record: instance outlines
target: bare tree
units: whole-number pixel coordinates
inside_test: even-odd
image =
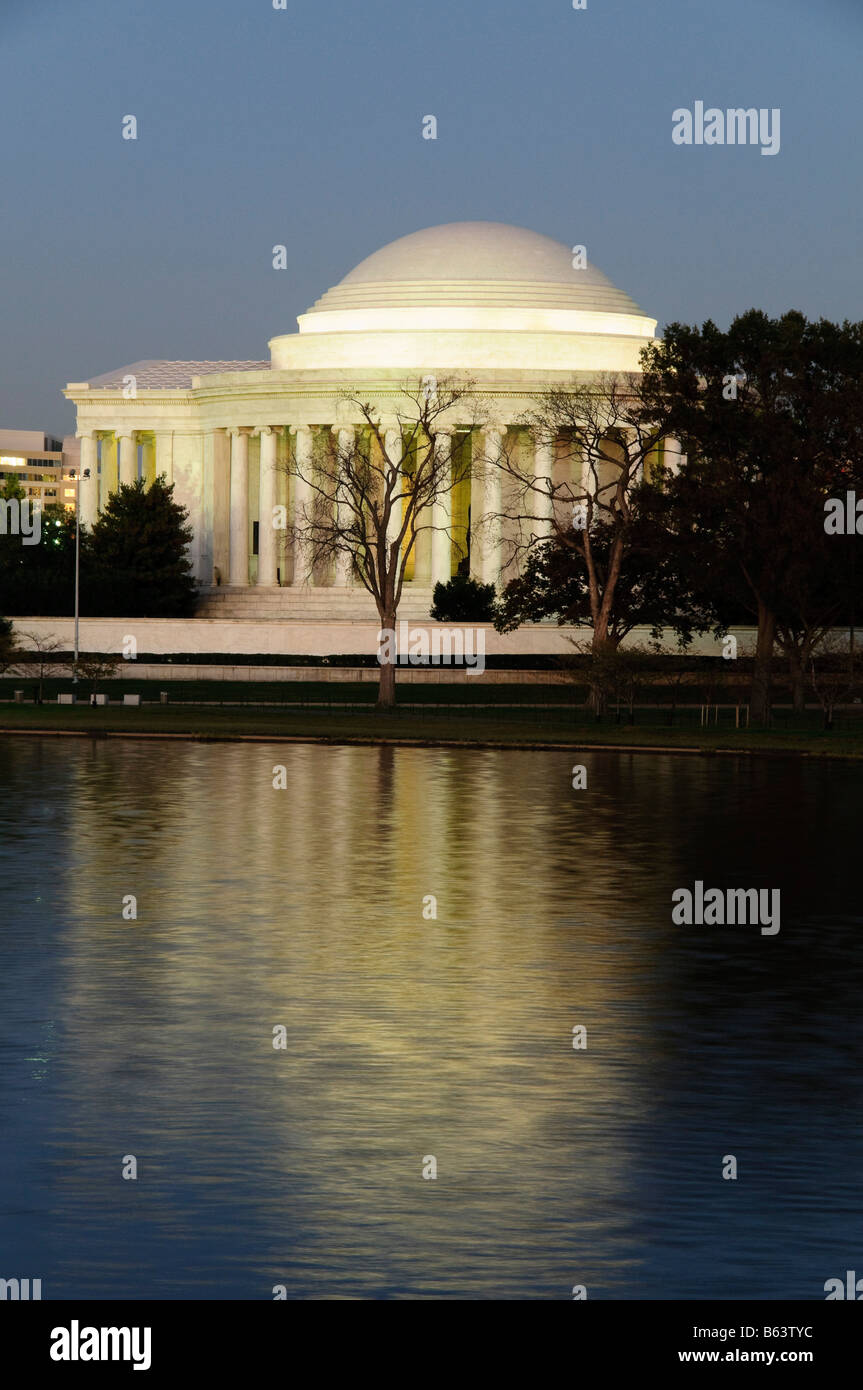
[[[674,658],[664,658],[662,638],[653,637],[649,645],[654,657],[663,658],[656,666],[653,677],[654,684],[669,690],[670,694],[667,722],[669,726],[674,724],[675,716],[681,693],[687,677],[686,663],[681,658],[688,656],[692,638],[687,634],[677,634],[677,651]]]
[[[497,466],[508,480],[509,500],[500,517],[516,523],[517,531],[509,541],[510,560],[553,539],[575,552],[584,568],[592,627],[591,650],[617,645],[623,635],[615,621],[615,597],[622,564],[633,529],[635,495],[645,476],[645,465],[655,457],[666,433],[642,400],[640,373],[602,374],[588,382],[554,389],[542,395],[518,423],[530,430],[546,462],[543,470],[531,474],[517,464],[512,447],[504,446],[496,459],[486,460],[488,466]]]
[[[78,670],[81,679],[90,683],[90,699],[92,705],[99,683],[114,678],[121,660],[119,655],[98,653],[83,653],[79,655]]]
[[[853,700],[859,687],[855,669],[853,635],[834,631],[829,633],[809,651],[809,666],[812,689],[822,708],[824,729],[831,730],[834,726],[835,709],[839,706]]]
[[[472,384],[426,378],[417,384],[400,387],[399,404],[385,421],[377,407],[352,395],[343,396],[339,413],[345,428],[335,426],[326,447],[313,456],[297,448],[283,469],[293,481],[295,500],[293,525],[285,529],[294,547],[294,563],[305,577],[321,566],[341,568],[367,590],[375,602],[382,631],[378,709],[395,705],[395,626],[408,564],[422,532],[437,533],[447,545],[452,539],[452,517],[448,499],[455,486],[469,474],[465,436],[452,433],[457,425],[472,430],[476,409]]]
[[[590,694],[589,704],[598,722],[606,714],[610,702],[616,703],[616,723],[621,723],[621,708],[624,704],[628,710],[628,723],[634,723],[634,711],[636,695],[648,672],[655,655],[648,648],[636,643],[623,647],[606,643],[603,647],[595,648],[591,641],[567,638],[577,655],[576,661],[571,668],[574,679],[586,678]]]
[[[7,619],[0,617],[0,675],[5,674],[12,664],[17,648],[17,639],[12,622]]]
[[[60,639],[31,632],[22,631],[19,635],[25,643],[17,648],[14,673],[24,678],[34,677],[38,680],[36,703],[42,704],[43,700],[44,681],[47,677],[66,675],[70,670],[68,658],[57,657],[57,653],[63,649],[63,644]]]
[[[813,668],[813,659],[819,647],[829,635],[833,625],[828,621],[809,621],[802,615],[795,625],[778,620],[775,631],[776,644],[788,660],[789,676],[793,710],[797,713],[805,713],[806,703],[805,680],[806,672]]]

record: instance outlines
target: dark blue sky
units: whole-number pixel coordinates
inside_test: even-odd
[[[587,249],[590,257],[659,321],[727,319],[753,305],[778,313],[795,306],[811,316],[863,318],[863,278],[860,273],[863,6],[856,0],[588,0],[588,10],[573,11],[570,0],[363,0],[289,0],[286,13],[261,0],[0,0],[0,48],[3,58],[0,427],[70,431],[75,416],[59,394],[62,385],[141,358],[266,359],[268,337],[295,329],[295,317],[364,256],[402,234],[444,221],[487,219],[523,225]],[[678,147],[671,141],[671,111],[701,99],[709,106],[781,107],[781,151],[767,158],[755,147]],[[431,112],[440,123],[437,142],[421,139],[421,119]],[[289,270],[273,271],[271,247],[288,246]],[[138,142],[121,140],[122,117],[138,117]]]

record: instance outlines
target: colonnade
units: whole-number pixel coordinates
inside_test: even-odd
[[[330,434],[340,454],[348,454],[355,445],[357,425],[342,423],[230,425],[209,433],[228,439],[228,487],[211,499],[212,525],[227,535],[228,564],[220,579],[236,589],[251,585],[251,521],[258,521],[258,549],[255,585],[266,589],[279,583],[280,536],[273,522],[279,503],[279,440],[289,430],[296,468],[286,498],[287,528],[300,523],[310,512],[313,500],[314,435],[319,431]],[[90,527],[119,483],[133,483],[138,476],[138,447],[142,446],[142,474],[149,483],[160,473],[173,482],[173,434],[165,429],[133,430],[120,426],[115,429],[81,430],[80,511],[82,522]],[[473,460],[470,498],[471,520],[470,551],[471,575],[484,583],[500,583],[504,545],[501,524],[504,472],[497,465],[507,445],[508,424],[501,423],[471,430]],[[424,520],[432,528],[413,581],[431,585],[449,580],[452,570],[453,489],[445,485]],[[552,533],[554,499],[555,441],[539,431],[532,436],[532,489],[528,500],[533,535]],[[293,586],[309,583],[312,568],[308,542],[299,537],[294,543]],[[397,421],[386,423],[383,437],[388,458],[395,464],[403,460],[403,437]],[[257,486],[257,517],[250,517],[250,439],[256,435],[260,441]],[[340,589],[352,584],[350,556],[339,556],[326,582]],[[452,467],[455,427],[437,432],[439,462],[445,470]],[[200,516],[191,516],[192,527],[199,525],[207,507],[200,478]],[[401,516],[392,514],[391,539],[401,529]]]
[[[170,482],[172,478],[173,433],[169,431],[141,431],[119,428],[115,431],[79,430],[81,475],[79,501],[82,522],[90,527],[107,502],[108,496],[121,484],[132,484],[138,477],[138,446],[142,447],[143,477],[149,485],[159,473],[164,473]]]

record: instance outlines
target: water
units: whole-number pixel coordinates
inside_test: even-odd
[[[853,765],[645,755],[20,739],[0,746],[0,884],[0,1277],[42,1277],[44,1298],[272,1298],[278,1284],[293,1298],[568,1298],[577,1283],[593,1298],[824,1298],[824,1280],[863,1266],[860,1231],[861,966],[858,805],[863,773]],[[672,926],[671,892],[700,878],[709,886],[780,887],[782,930]],[[586,764],[588,790],[571,789],[573,762]],[[724,1155],[737,1156],[738,1180],[721,1179]],[[289,790],[273,789],[273,765],[285,764]],[[125,1155],[137,1157],[138,1181],[122,1179]],[[587,1050],[573,1050],[572,1028],[587,1027]],[[126,896],[137,897],[137,921],[122,918]],[[423,1180],[423,1158],[434,1155],[438,1178]],[[423,918],[426,895],[437,897],[437,920]],[[274,1051],[272,1030],[282,1025],[287,1047]]]

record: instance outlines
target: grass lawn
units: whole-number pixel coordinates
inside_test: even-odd
[[[820,715],[815,710],[795,722],[778,714],[775,728],[735,730],[732,723],[702,730],[697,709],[678,710],[675,725],[669,727],[665,711],[653,709],[636,710],[636,724],[616,723],[612,715],[598,725],[580,705],[567,708],[496,708],[494,704],[465,708],[403,706],[388,714],[379,714],[362,702],[350,710],[311,704],[291,708],[190,704],[144,704],[139,707],[0,704],[0,730],[4,733],[74,733],[92,736],[170,736],[209,740],[268,739],[321,740],[335,742],[400,742],[432,745],[617,747],[665,749],[676,751],[803,754],[822,757],[863,758],[863,721],[851,716],[830,732],[820,727]],[[337,693],[329,686],[330,699]]]

